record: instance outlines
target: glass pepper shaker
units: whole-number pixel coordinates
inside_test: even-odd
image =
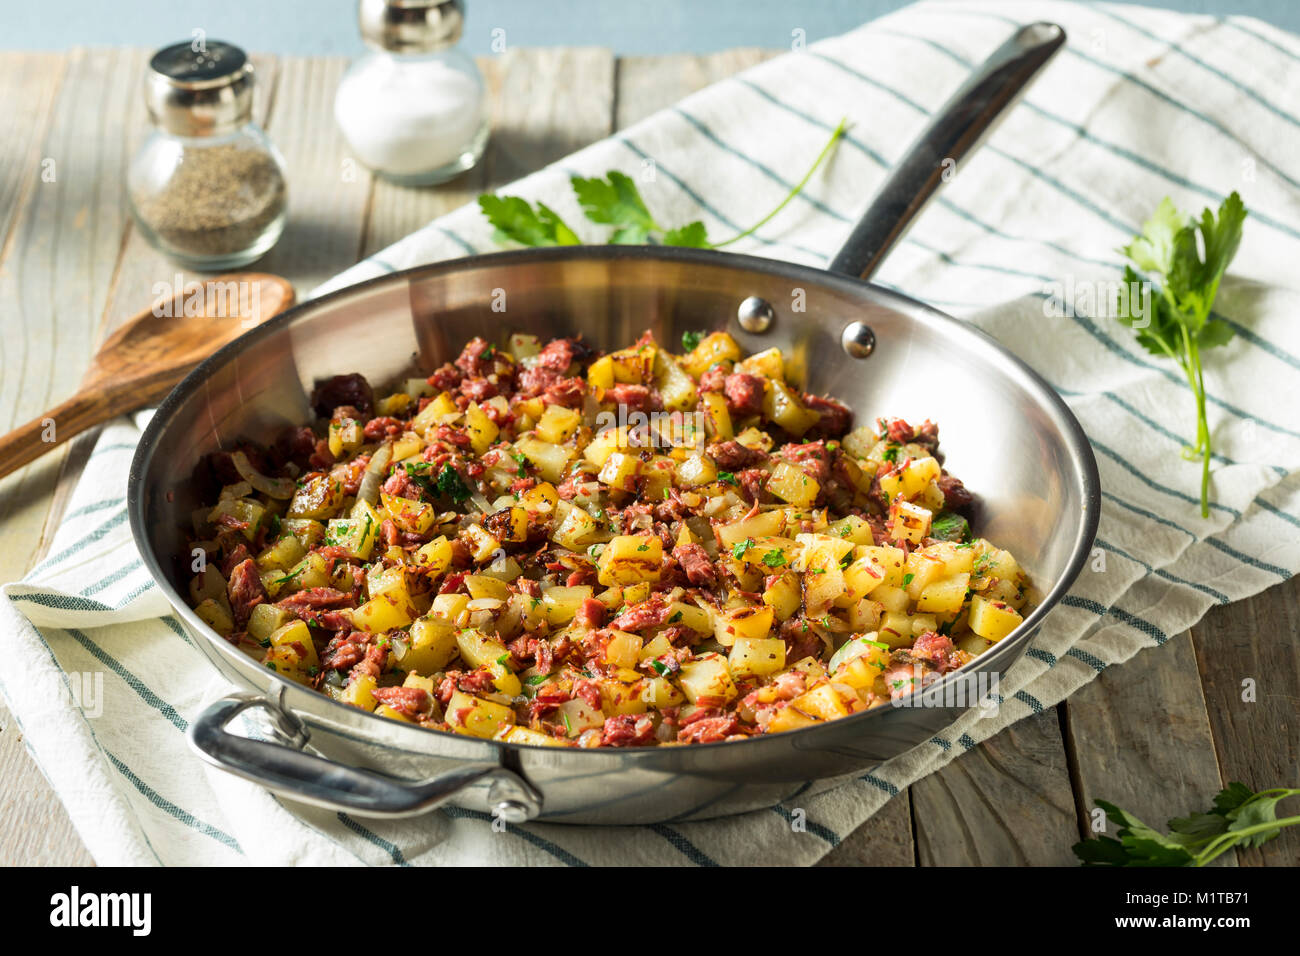
[[[359,0],[359,21],[362,38],[374,51],[353,63],[341,80],[335,98],[335,119],[353,154],[373,170],[391,180],[406,185],[426,185],[446,181],[476,165],[484,150],[490,130],[484,81],[473,59],[456,46],[463,32],[464,12],[461,0]]]
[[[143,234],[157,248],[185,266],[203,271],[237,268],[258,259],[276,243],[285,225],[287,198],[283,159],[260,127],[252,121],[254,72],[243,50],[226,42],[208,41],[198,47],[184,42],[161,49],[151,59],[145,82],[145,102],[154,127],[128,166],[127,189],[131,210]]]

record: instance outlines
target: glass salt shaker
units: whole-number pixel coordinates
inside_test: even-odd
[[[285,226],[287,199],[283,159],[260,127],[252,121],[254,76],[252,65],[241,48],[217,40],[201,44],[181,43],[161,49],[151,59],[145,82],[145,102],[154,127],[128,166],[127,189],[131,210],[143,234],[154,246],[184,266],[203,271],[237,268],[258,259],[277,242]]]
[[[484,150],[490,130],[484,81],[473,59],[456,46],[463,32],[464,10],[461,0],[359,0],[359,23],[363,40],[374,50],[351,65],[338,86],[335,101],[335,119],[353,154],[374,171],[391,180],[406,185],[425,185],[443,182],[476,165]]]

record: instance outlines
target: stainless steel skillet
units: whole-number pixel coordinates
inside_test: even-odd
[[[945,105],[880,191],[829,271],[741,255],[657,247],[579,247],[482,255],[420,267],[363,283],[306,303],[248,333],[204,362],[169,395],[149,425],[133,461],[128,496],[132,534],[145,562],[198,647],[241,691],[212,704],[191,723],[190,741],[203,759],[291,798],[362,815],[414,815],[446,802],[519,820],[619,824],[707,818],[764,807],[860,773],[931,738],[973,704],[956,693],[959,682],[1001,675],[1014,662],[1073,581],[1089,554],[1097,524],[1099,491],[1095,460],[1080,426],[1047,383],[988,336],[924,304],[865,281],[944,178],[947,160],[959,162],[1065,41],[1060,27],[1037,23],[1019,30]],[[201,455],[311,419],[308,397],[315,379],[356,370],[378,384],[448,361],[475,334],[496,341],[512,330],[547,336],[581,334],[600,347],[621,347],[647,327],[662,341],[676,341],[685,330],[727,328],[748,350],[780,346],[807,388],[845,400],[864,422],[882,413],[940,422],[948,466],[982,498],[976,529],[1016,553],[1046,595],[1018,632],[936,687],[934,706],[881,708],[811,728],[738,742],[682,747],[583,750],[510,745],[432,731],[366,714],[275,676],[207,629],[187,605],[179,559],[188,557],[182,530],[197,502],[189,477]],[[244,710],[269,720],[273,739],[249,739],[225,729]],[[507,290],[508,314],[487,309],[495,290]],[[796,294],[806,310],[792,311]]]

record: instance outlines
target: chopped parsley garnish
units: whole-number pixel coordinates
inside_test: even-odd
[[[757,545],[752,537],[740,542],[734,544],[732,550],[733,557],[738,560],[742,559],[746,552]]]
[[[762,559],[763,564],[769,567],[780,567],[786,564],[785,554],[779,549],[773,549],[763,554]]]
[[[719,481],[733,485],[737,485],[737,481],[734,473],[720,469],[717,474]]]
[[[687,331],[682,334],[681,340],[683,349],[689,352],[697,348],[704,337],[704,333],[699,331]]]
[[[496,663],[502,666],[506,666],[510,660],[510,656],[509,651],[501,655],[496,659]]]
[[[682,619],[682,611],[675,612],[669,619],[667,623],[679,623]]]
[[[897,443],[890,442],[882,454],[883,460],[893,463],[897,463],[899,453],[901,446]]]
[[[658,675],[662,677],[668,673],[670,669],[666,664],[658,660],[651,661],[651,665]]]
[[[910,585],[915,576],[914,574],[909,572],[903,575],[903,585],[906,589]]]
[[[967,519],[961,515],[953,512],[943,512],[934,518],[931,525],[930,537],[938,540],[954,542],[965,542],[971,537],[971,531]]]
[[[445,464],[437,476],[436,488],[439,493],[448,497],[458,504],[463,502],[469,498],[471,494],[458,473],[449,464]]]

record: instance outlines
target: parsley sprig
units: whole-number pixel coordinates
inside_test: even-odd
[[[1220,205],[1217,216],[1207,207],[1198,219],[1190,220],[1166,197],[1130,244],[1120,250],[1147,278],[1160,277],[1159,293],[1148,296],[1121,295],[1117,315],[1119,321],[1137,331],[1137,341],[1151,354],[1174,360],[1180,366],[1195,396],[1197,416],[1196,443],[1182,449],[1186,460],[1201,459],[1201,516],[1209,517],[1209,470],[1212,452],[1208,422],[1201,351],[1223,345],[1233,337],[1234,330],[1226,321],[1210,317],[1221,279],[1239,247],[1246,210],[1235,190]],[[1124,277],[1127,290],[1138,289],[1143,277],[1131,266],[1126,266]]]
[[[1274,788],[1256,792],[1238,781],[1216,795],[1211,810],[1167,821],[1170,833],[1166,834],[1149,827],[1130,813],[1102,800],[1095,801],[1117,829],[1119,839],[1103,836],[1082,841],[1072,848],[1085,866],[1179,867],[1184,866],[1204,866],[1234,846],[1256,848],[1276,836],[1283,827],[1300,825],[1300,815],[1277,819],[1277,804],[1287,798],[1300,795],[1300,789]]]
[[[807,172],[775,208],[752,226],[729,238],[716,242],[710,241],[704,223],[698,220],[674,228],[659,223],[645,203],[633,179],[622,172],[611,170],[602,178],[571,177],[572,188],[586,218],[596,224],[613,227],[606,238],[609,244],[658,245],[714,249],[727,246],[751,235],[777,215],[803,190],[847,129],[847,119],[842,119]],[[480,208],[494,228],[497,242],[513,242],[532,247],[579,245],[582,241],[576,232],[552,209],[540,201],[534,204],[518,197],[481,194],[478,199]]]

